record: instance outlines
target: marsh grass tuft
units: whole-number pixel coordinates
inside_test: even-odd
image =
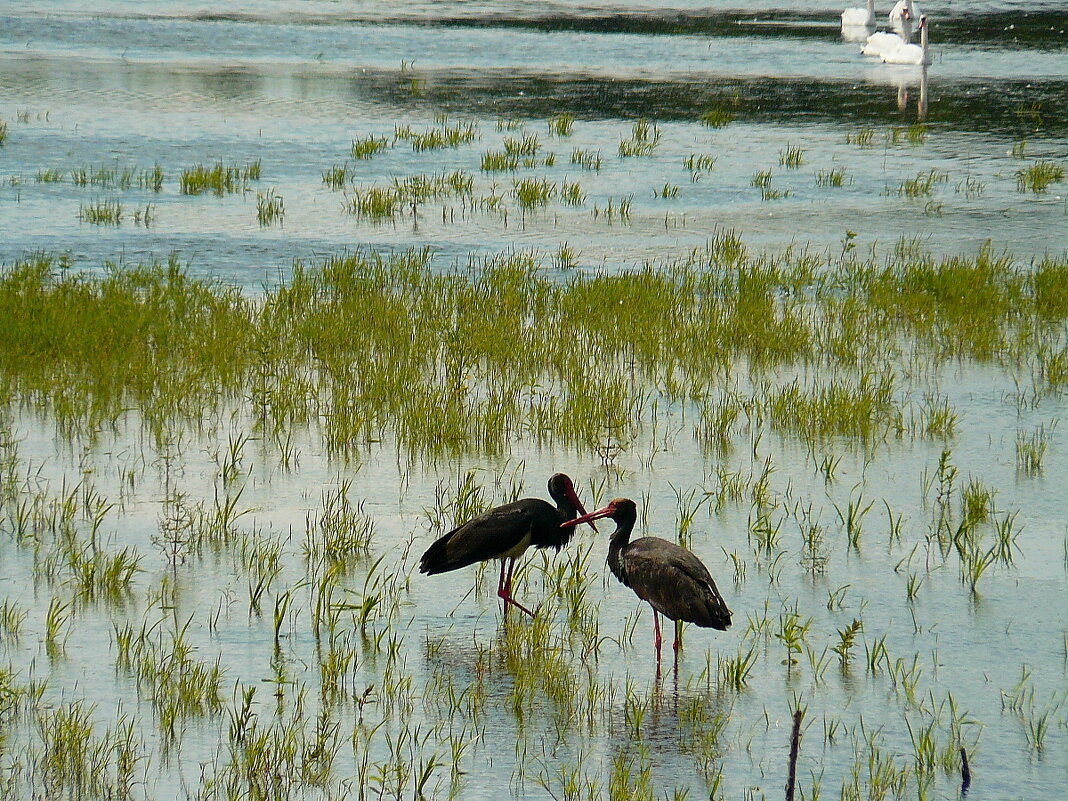
[[[572,135],[575,121],[574,115],[566,112],[561,112],[549,118],[548,123],[548,128],[550,135],[561,137],[567,137]]]
[[[519,180],[513,182],[513,193],[521,209],[530,210],[547,206],[557,192],[556,184],[544,178],[528,178]]]
[[[37,172],[35,179],[37,183],[61,183],[64,179],[64,173],[61,169],[55,168],[48,168],[50,169],[41,170]]]
[[[780,165],[792,169],[796,169],[804,164],[804,157],[805,149],[799,146],[788,144],[786,148],[780,151],[779,160]]]
[[[198,195],[209,192],[218,196],[246,191],[251,181],[259,180],[261,172],[260,160],[243,165],[225,165],[220,161],[210,167],[198,164],[181,172],[179,180],[181,194]]]
[[[684,166],[693,173],[704,172],[710,172],[714,167],[718,157],[711,154],[703,154],[691,153],[684,160]]]
[[[949,173],[934,168],[918,173],[915,177],[905,180],[900,184],[895,193],[913,199],[930,197],[934,192],[934,188],[949,181]]]
[[[621,139],[618,148],[618,155],[622,157],[651,156],[660,142],[661,134],[656,124],[644,118],[640,118],[633,125],[630,139]]]
[[[846,139],[847,144],[851,144],[863,148],[867,148],[872,146],[874,142],[875,130],[871,128],[863,128],[856,132],[847,134]]]
[[[504,151],[507,155],[518,157],[533,157],[541,150],[542,146],[539,138],[536,133],[525,134],[521,139],[505,136],[503,140]]]
[[[151,168],[139,170],[137,174],[137,186],[142,189],[146,189],[150,191],[158,193],[162,191],[165,175],[163,168],[157,163]]]
[[[773,178],[772,170],[763,170],[755,173],[751,180],[751,184],[760,189],[762,201],[783,199],[789,196],[789,190],[782,190],[772,187],[771,183]]]
[[[735,118],[733,113],[723,108],[713,108],[702,115],[701,119],[701,123],[707,127],[714,128],[720,128],[725,127],[731,123]]]
[[[352,174],[348,164],[343,165],[334,165],[323,171],[322,176],[322,182],[329,188],[335,191],[343,189]]]
[[[260,226],[264,227],[283,222],[285,213],[283,197],[275,194],[275,188],[270,188],[265,192],[257,192],[256,200],[257,204],[257,218]]]
[[[840,167],[836,167],[828,170],[820,170],[816,175],[816,184],[820,187],[832,187],[839,188],[845,185],[846,173],[844,168]]]
[[[353,158],[360,160],[367,160],[372,158],[379,153],[388,149],[391,145],[390,141],[386,136],[378,137],[370,135],[362,138],[353,139],[351,145],[351,153]]]
[[[600,151],[585,150],[576,148],[572,152],[570,161],[584,169],[592,171],[600,171],[602,162]]]
[[[581,206],[585,200],[585,194],[582,190],[581,185],[577,182],[565,180],[561,183],[560,190],[560,195],[561,199],[566,205],[573,206]]]
[[[80,204],[78,219],[89,224],[117,226],[121,223],[124,215],[124,206],[116,200],[100,200],[86,204]]]
[[[394,141],[401,140],[406,140],[410,142],[414,151],[420,152],[450,148],[456,148],[474,141],[479,136],[476,122],[451,122],[447,116],[441,115],[436,120],[437,127],[425,129],[421,132],[414,132],[407,126],[395,128]]]
[[[1051,442],[1058,422],[1055,418],[1050,424],[1043,424],[1029,433],[1017,432],[1015,444],[1016,468],[1028,475],[1039,475],[1043,472],[1045,456]]]
[[[1051,185],[1063,182],[1065,172],[1063,166],[1055,162],[1048,160],[1044,161],[1037,161],[1027,167],[1016,171],[1018,191],[1024,192],[1029,191],[1035,194],[1041,194],[1047,191]]]
[[[485,172],[516,171],[519,167],[519,156],[505,152],[487,152],[482,155],[480,169]]]
[[[402,199],[397,191],[390,187],[381,187],[373,186],[365,189],[358,189],[346,200],[346,210],[351,214],[376,220],[391,218],[397,215],[403,208]]]

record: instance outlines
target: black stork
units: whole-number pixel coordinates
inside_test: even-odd
[[[585,512],[570,478],[562,473],[556,473],[548,480],[548,491],[557,506],[536,498],[526,498],[490,509],[443,535],[429,547],[420,560],[420,572],[431,575],[451,571],[492,559],[501,559],[501,570],[497,594],[504,602],[505,617],[510,603],[533,618],[534,614],[511,596],[511,585],[516,559],[532,546],[539,549],[553,547],[559,552],[573,537],[573,528],[562,528],[562,524]]]
[[[725,630],[731,625],[731,613],[707,568],[692,552],[672,542],[656,537],[642,537],[631,543],[630,539],[637,515],[635,502],[626,498],[616,498],[602,509],[563,523],[565,528],[609,516],[616,524],[616,529],[611,536],[607,564],[619,581],[632,589],[639,598],[649,603],[654,611],[655,643],[659,667],[661,644],[659,617],[660,613],[674,621],[690,622],[699,626]],[[677,660],[679,644],[677,631],[674,646]]]

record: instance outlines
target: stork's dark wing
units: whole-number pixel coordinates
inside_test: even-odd
[[[445,534],[432,544],[422,556],[420,562],[420,572],[433,574],[451,571],[482,561],[502,556],[518,546],[529,536],[536,514],[524,500],[493,508]]]
[[[731,612],[719,592],[711,575],[703,563],[691,552],[674,543],[655,537],[645,537],[633,542],[626,548],[624,558],[628,583],[639,597],[647,601],[658,611],[673,619],[724,630],[731,625]]]

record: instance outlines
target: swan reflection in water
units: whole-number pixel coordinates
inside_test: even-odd
[[[918,77],[918,90],[916,100],[917,119],[922,122],[926,119],[928,108],[928,65],[922,65]],[[916,75],[910,76],[900,76],[896,77],[897,95],[897,105],[898,111],[903,112],[907,111],[911,97],[910,92],[910,86],[917,83]]]

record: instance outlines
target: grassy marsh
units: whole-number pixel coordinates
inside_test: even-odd
[[[240,91],[218,126],[233,157],[173,181],[193,149],[149,143],[130,156],[154,169],[127,167],[103,148],[78,150],[61,169],[35,160],[4,179],[6,209],[62,202],[85,208],[102,192],[138,225],[161,216],[160,230],[88,228],[0,269],[0,796],[251,798],[763,798],[780,786],[791,715],[805,713],[799,787],[804,798],[956,798],[965,761],[974,764],[977,794],[1017,777],[1055,795],[1065,761],[1064,640],[1054,594],[1063,590],[1068,547],[1057,493],[1068,377],[1068,263],[1058,247],[953,245],[990,210],[1048,223],[1057,150],[1035,131],[1005,161],[944,155],[962,140],[940,117],[920,125],[868,111],[836,123],[763,124],[767,103],[715,92],[663,118],[658,105],[553,113],[581,96],[538,99],[524,76],[396,68],[339,80],[330,54],[298,79],[316,108],[326,72],[340,119],[298,119],[284,146],[248,123]],[[568,469],[588,509],[622,493],[640,501],[640,531],[683,542],[708,564],[736,614],[729,633],[687,629],[678,667],[653,665],[648,611],[603,571],[607,532],[581,532],[562,553],[527,553],[515,580],[539,617],[500,621],[493,563],[430,579],[416,573],[419,551],[454,524],[498,503],[542,493],[546,474]],[[352,139],[351,89],[389,101],[372,134]],[[255,229],[249,153],[263,155],[273,185],[256,193]],[[46,129],[28,113],[4,157]],[[235,254],[219,262],[199,230],[216,228]],[[560,86],[611,94],[611,87],[565,76]],[[187,186],[228,197],[205,205],[183,197]],[[272,108],[288,123],[297,98]]]
[[[841,783],[841,798],[955,786],[962,746],[977,767],[985,762],[973,696],[965,707],[946,687],[956,673],[923,632],[888,631],[857,578],[877,567],[899,583],[900,611],[931,598],[995,599],[1024,547],[1018,518],[996,487],[959,464],[952,429],[918,423],[944,402],[913,370],[914,360],[951,369],[964,358],[1010,371],[1060,342],[1067,313],[1064,261],[1050,259],[1030,270],[992,247],[940,260],[908,240],[871,257],[753,252],[735,234],[725,231],[692,257],[621,273],[575,271],[576,253],[564,245],[552,258],[517,251],[442,270],[427,251],[341,254],[295,269],[292,280],[253,299],[221,284],[192,279],[177,260],[88,276],[44,253],[6,269],[0,281],[0,386],[71,441],[107,441],[128,427],[144,428],[144,452],[86,456],[100,465],[73,486],[49,478],[21,455],[18,417],[5,410],[0,441],[0,500],[5,556],[24,557],[51,601],[41,630],[10,597],[0,609],[0,648],[21,649],[39,636],[55,666],[78,658],[85,626],[107,626],[114,672],[141,695],[123,714],[70,700],[50,705],[25,675],[0,673],[0,703],[31,711],[30,766],[4,780],[16,794],[37,779],[70,791],[116,796],[154,774],[162,753],[197,753],[195,775],[178,770],[202,798],[268,793],[264,777],[340,795],[351,784],[385,795],[463,795],[486,782],[476,766],[491,752],[505,763],[502,784],[564,792],[576,782],[611,783],[612,793],[719,793],[747,763],[748,742],[781,748],[768,698],[795,691],[825,718],[807,733],[809,748],[832,755],[825,781]],[[705,632],[688,631],[680,675],[651,678],[644,616],[602,584],[603,537],[579,538],[562,554],[528,556],[519,581],[540,603],[538,619],[492,620],[494,568],[451,575],[488,613],[482,624],[451,615],[429,583],[413,575],[420,542],[488,506],[532,491],[531,467],[507,459],[516,441],[586,449],[611,461],[591,468],[579,492],[596,504],[655,458],[664,429],[680,451],[691,429],[711,468],[706,480],[659,499],[652,528],[684,538],[707,559],[740,611],[736,631],[708,643]],[[912,441],[923,454],[922,506],[905,511],[880,498],[886,485],[835,483],[842,466],[890,459]],[[1059,738],[1060,707],[1030,698],[1030,680],[1002,685],[1027,749],[1050,751]],[[636,758],[535,759],[542,731],[577,750],[620,740]],[[388,440],[407,489],[383,503],[367,470]],[[270,524],[275,488],[315,488],[290,532]],[[884,734],[870,731],[871,712],[839,706],[855,680],[882,693]],[[839,456],[810,482],[779,460],[792,449]],[[436,481],[412,465],[463,463],[491,451],[505,461]],[[156,541],[118,547],[100,534],[142,525],[147,497]],[[239,633],[263,643],[235,660],[222,645]],[[302,463],[333,459],[338,471],[306,480]],[[491,742],[503,726],[517,750],[505,760]],[[1053,442],[1052,424],[1021,435],[1019,442]],[[219,575],[203,599],[186,584]],[[642,749],[659,740],[662,761],[650,761]],[[731,548],[733,572],[711,542]],[[700,424],[711,431],[708,451],[695,432]],[[193,420],[203,433],[178,435]]]

